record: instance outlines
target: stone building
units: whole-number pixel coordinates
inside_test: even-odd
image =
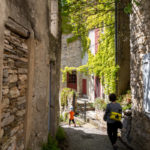
[[[81,43],[80,40],[76,40],[70,43],[67,43],[67,39],[72,37],[74,35],[70,34],[62,34],[62,39],[61,44],[62,42],[61,46],[62,44],[61,51],[61,69],[63,69],[68,66],[69,67],[78,67],[82,65],[82,61],[81,57],[82,53]],[[75,90],[79,93],[81,93],[81,86],[80,84],[81,74],[77,72],[76,71],[75,69],[74,72],[72,75],[68,73],[67,76],[67,81],[63,83],[61,82],[60,89],[63,89],[65,87],[71,88]],[[61,76],[61,80],[62,82],[62,74]],[[69,75],[70,77],[70,81],[68,81],[69,79]],[[72,82],[71,80],[72,78]]]
[[[55,134],[57,123],[58,100],[58,96],[57,92],[59,88],[60,52],[59,31],[58,26],[59,22],[58,5],[58,1],[56,0],[9,0],[1,1],[0,2],[0,12],[1,16],[0,23],[0,91],[0,150],[21,150],[28,149],[37,150],[41,149],[41,143],[46,141],[48,133]]]
[[[64,83],[61,82],[60,90],[61,89],[63,89],[65,87],[71,88],[77,91],[78,95],[82,97],[88,98],[89,100],[94,102],[95,97],[99,97],[94,95],[98,89],[98,94],[100,90],[100,89],[96,87],[96,81],[94,75],[86,75],[83,73],[77,72],[75,69],[72,74],[67,73],[67,81]],[[78,67],[84,65],[86,65],[88,60],[88,55],[86,52],[82,58],[82,54],[83,56],[81,42],[79,39],[70,43],[67,43],[67,39],[73,36],[72,34],[63,34],[62,37],[62,49],[61,54],[61,69],[63,69],[66,67]],[[100,37],[96,37],[96,29],[93,30],[89,32],[89,37],[91,41],[90,51],[94,54],[96,53],[96,41],[98,44],[98,38]],[[97,47],[98,49],[98,46]],[[99,95],[100,97],[100,94]]]
[[[132,15],[131,13],[130,17],[130,25],[131,33],[130,37],[131,41],[130,40],[131,46],[131,52],[130,50],[131,56],[131,87],[133,106],[133,111],[131,131],[129,138],[129,141],[136,150],[149,150],[150,144],[150,91],[150,86],[149,82],[150,78],[150,15],[149,11],[150,5],[150,1],[148,0],[136,0],[141,4],[138,6],[134,3]]]

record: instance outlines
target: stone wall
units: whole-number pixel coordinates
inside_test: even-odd
[[[88,54],[86,52],[83,58],[82,57],[82,50],[81,41],[79,40],[77,40],[73,42],[68,44],[67,41],[67,39],[73,36],[72,34],[63,34],[62,36],[62,40],[61,63],[61,67],[63,70],[66,66],[71,67],[78,67],[87,63],[88,58]],[[89,100],[93,102],[95,98],[94,93],[94,87],[95,89],[94,82],[94,76],[88,75],[86,75],[82,73],[78,72],[77,75],[77,91],[79,95],[80,96],[84,96],[89,98]],[[87,94],[85,95],[82,94],[82,79],[86,79],[86,86]],[[96,30],[92,30],[89,36],[93,39],[91,39],[94,43],[95,41],[95,36],[94,31]],[[64,83],[61,82],[61,89],[67,86],[66,82]],[[91,47],[91,51],[95,52],[95,47]],[[95,46],[95,43],[94,44]]]
[[[56,4],[55,18],[51,13],[51,9],[54,9],[55,4],[51,5],[51,0],[23,0],[25,1],[17,0],[7,0],[5,1],[0,1],[0,12],[1,16],[0,25],[0,74],[0,149],[5,150],[19,150],[28,149],[37,150],[41,149],[41,143],[47,141],[48,129],[55,132],[57,123],[58,100],[58,92],[59,87],[60,57],[60,38],[59,34],[60,32],[57,27],[59,18],[58,15],[58,6]],[[55,32],[51,32],[51,16],[54,24],[55,21],[56,28]],[[53,62],[53,74],[50,74],[50,62]],[[52,95],[50,92],[50,87],[54,90]],[[50,102],[54,104],[52,109],[49,104]],[[50,81],[50,75],[52,78],[55,83]],[[50,119],[49,115],[53,116],[53,120]],[[57,0],[52,1],[58,4]],[[53,122],[54,126],[50,126]]]
[[[67,39],[73,36],[72,34],[63,34],[62,37],[62,48],[61,63],[61,68],[64,68],[65,66],[72,67],[77,67],[81,65],[81,55],[82,51],[80,50],[82,50],[81,46],[81,42],[78,40],[75,41],[70,43],[67,43]]]
[[[149,20],[150,16],[149,10],[150,6],[150,1],[148,0],[144,0],[140,1],[140,6],[133,5],[133,12],[130,16],[131,41],[131,69],[131,88],[133,104],[133,112],[132,125],[130,137],[130,141],[136,150],[148,150],[150,146],[150,118],[148,117],[148,113],[146,113],[143,106],[144,90],[142,71],[142,63],[143,57],[144,55],[149,53],[150,51],[150,18]]]
[[[2,130],[0,131],[4,134],[0,135],[3,137],[1,143],[2,141],[2,149],[4,150],[8,148],[8,149],[12,149],[17,146],[19,150],[24,149],[24,124],[26,109],[26,100],[27,102],[26,94],[28,75],[28,60],[29,52],[28,47],[25,42],[27,40],[19,36],[7,28],[5,31],[4,44],[3,65],[3,78],[2,95],[2,99],[1,106],[2,104],[1,124]],[[13,21],[9,19],[9,22],[8,27],[10,24],[12,28]],[[9,142],[3,142],[8,140],[9,138]]]
[[[82,53],[81,43],[80,40],[77,40],[73,42],[69,43],[67,43],[67,39],[73,36],[72,34],[63,34],[62,37],[62,42],[61,46],[62,44],[61,51],[61,69],[64,69],[66,66],[71,67],[78,67],[82,65],[82,61],[81,57]],[[81,74],[78,74],[77,77],[79,79],[77,79],[79,83],[83,81],[80,81],[81,77]],[[67,86],[66,83],[61,83],[61,90],[62,88]],[[81,89],[79,86],[78,89]]]
[[[126,143],[132,147],[131,144],[131,139],[130,135],[131,131],[132,119],[131,113],[124,113],[124,115],[122,121],[123,125],[123,129],[121,131],[121,139]],[[132,111],[130,110],[129,110],[127,111]]]

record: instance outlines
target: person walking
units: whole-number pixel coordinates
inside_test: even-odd
[[[71,124],[71,120],[73,123],[75,128],[76,126],[76,124],[74,118],[75,112],[74,114],[73,107],[71,107],[71,109],[69,113],[69,117],[70,115],[69,120],[69,127]]]
[[[114,150],[118,150],[116,149],[118,148],[116,144],[117,140],[117,136],[118,128],[122,128],[121,118],[122,116],[122,108],[120,104],[116,102],[116,95],[112,93],[112,94],[109,95],[109,100],[112,102],[108,104],[107,105],[104,116],[104,121],[108,122],[107,123],[107,133],[110,140],[112,144]]]

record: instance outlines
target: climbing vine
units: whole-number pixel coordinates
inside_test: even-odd
[[[63,88],[61,92],[61,106],[67,106],[68,105],[67,102],[68,98],[70,98],[74,95],[72,94],[75,94],[75,91],[69,88]]]
[[[71,70],[74,70],[86,73],[87,74],[94,74],[94,75],[99,77],[104,86],[105,90],[106,93],[111,92],[115,92],[116,83],[116,72],[118,71],[119,67],[120,66],[116,66],[115,61],[115,2],[120,0],[66,0],[62,0],[64,8],[63,12],[68,20],[68,22],[67,23],[65,19],[63,23],[63,27],[65,32],[66,28],[71,29],[70,31],[76,36],[71,39],[70,40],[69,38],[68,43],[73,41],[73,39],[81,38],[80,39],[80,40],[82,44],[83,54],[88,51],[88,61],[86,65],[78,67],[79,68],[71,67],[67,67],[62,71],[63,73],[63,81],[65,81],[67,72],[71,72]],[[99,29],[99,39],[97,44],[99,45],[97,53],[94,55],[91,53],[89,48],[90,46],[90,40],[88,37],[89,31],[93,29]],[[132,0],[127,7],[123,8],[126,13],[130,13],[133,3],[139,4],[136,0]],[[69,23],[69,28],[68,26]]]
[[[129,4],[128,2],[128,4],[124,9],[125,13],[132,13],[132,8],[135,3],[136,6],[140,6],[140,2],[137,0],[131,0]]]
[[[83,49],[83,53],[87,52],[88,50],[88,56],[89,56],[87,65],[77,68],[72,68],[66,67],[63,71],[63,81],[65,81],[67,72],[71,72],[71,70],[75,70],[88,73],[89,74],[95,74],[95,76],[99,76],[105,88],[106,93],[107,92],[114,92],[115,90],[115,79],[116,81],[115,75],[118,67],[115,66],[115,45],[114,41],[115,41],[114,37],[115,31],[114,33],[115,28],[114,26],[115,14],[114,9],[115,11],[115,5],[114,0],[82,0],[78,1],[74,0],[63,0],[64,5],[65,9],[64,13],[68,15],[70,25],[72,25],[72,31],[75,36],[80,37]],[[90,43],[90,41],[88,37],[88,34],[90,30],[94,29],[95,28],[99,28],[100,30],[100,34],[99,43],[96,43],[99,45],[97,54],[95,56],[91,54],[89,49]],[[101,31],[104,30],[104,32]]]
[[[73,26],[70,24],[71,20],[70,16],[68,15],[69,11],[68,13],[69,6],[67,2],[67,0],[61,0],[61,5],[60,3],[61,11],[61,21],[62,19],[61,27],[62,33],[67,34],[71,33],[73,30]]]
[[[69,34],[73,32],[73,27],[71,23],[71,18],[69,14],[68,16],[69,12],[69,5],[67,1],[68,0],[61,0],[61,5],[60,3],[61,10],[60,8],[61,12],[61,18],[62,22],[61,25],[62,23],[61,28],[63,34]],[[78,36],[74,35],[73,36],[67,39],[67,42],[68,44],[73,42],[77,40],[78,38]]]
[[[62,82],[66,82],[67,77],[67,73],[73,74],[72,73],[73,69],[75,71],[84,73],[86,76],[88,73],[88,65],[86,65],[88,64],[77,67],[66,67],[60,71],[62,71]]]

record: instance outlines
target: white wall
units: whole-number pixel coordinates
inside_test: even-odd
[[[82,65],[86,65],[88,61],[88,54],[89,53],[85,52],[84,57],[82,59]]]
[[[91,53],[94,55],[95,55],[95,30],[91,30],[90,32],[89,30],[89,37],[91,41],[90,48]]]
[[[88,93],[89,101],[90,99],[93,103],[94,102],[95,96],[95,87],[94,76],[92,75],[89,76],[88,85],[89,87],[88,90],[89,95]]]

